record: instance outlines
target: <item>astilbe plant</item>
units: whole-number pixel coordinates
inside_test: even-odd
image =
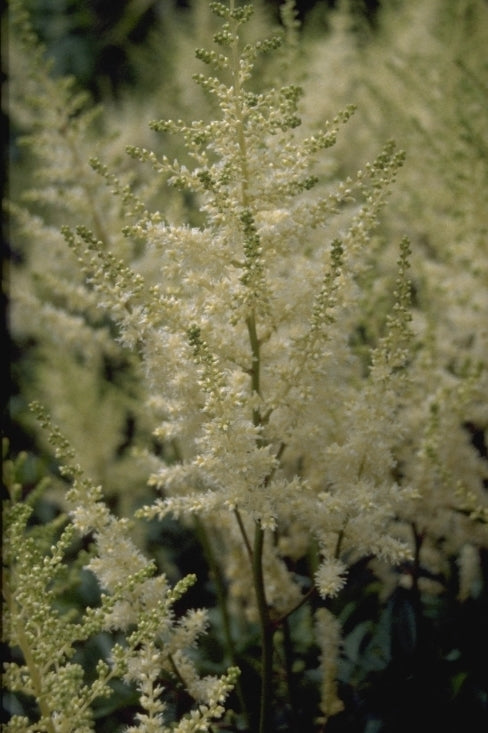
[[[312,136],[298,136],[300,88],[292,84],[255,93],[250,85],[255,57],[280,45],[277,37],[241,46],[240,31],[253,9],[217,4],[211,5],[224,22],[215,37],[218,51],[198,50],[196,55],[213,70],[194,79],[212,96],[218,113],[212,122],[157,121],[151,126],[160,133],[182,135],[193,167],[141,148],[129,148],[132,157],[148,163],[173,186],[198,194],[205,221],[200,228],[171,224],[159,214],[147,214],[126,229],[127,236],[141,241],[142,259],[157,263],[158,277],[153,284],[118,259],[93,232],[84,227],[63,231],[104,305],[119,324],[122,344],[141,353],[153,409],[161,418],[154,434],[172,448],[173,460],[155,468],[150,482],[165,494],[138,514],[147,518],[196,515],[203,521],[221,555],[231,597],[243,605],[250,619],[260,623],[262,643],[261,731],[270,724],[274,632],[315,587],[323,598],[334,596],[345,583],[347,564],[363,554],[378,554],[394,563],[405,557],[408,549],[388,531],[388,523],[412,488],[400,486],[392,477],[393,448],[401,436],[400,408],[406,392],[405,366],[408,355],[408,244],[401,245],[396,305],[367,368],[348,342],[360,302],[359,277],[363,267],[363,251],[403,157],[391,143],[353,179],[309,193],[319,182],[312,171],[316,155],[334,144],[338,130],[353,112],[348,108]],[[340,236],[329,237],[328,222],[356,197],[358,202]],[[310,566],[311,581],[300,579],[286,566],[303,558],[315,545],[316,559]]]
[[[67,496],[69,513],[42,524],[28,524],[36,504],[49,482],[44,479],[23,498],[22,476],[27,454],[22,454],[13,460],[4,455],[4,484],[9,494],[4,507],[4,560],[9,569],[3,579],[3,591],[6,602],[4,617],[12,659],[5,664],[4,683],[11,692],[21,696],[20,712],[12,715],[4,730],[38,733],[94,731],[93,702],[113,695],[113,681],[119,679],[137,690],[140,709],[135,715],[136,723],[128,731],[176,731],[180,733],[209,729],[210,722],[224,713],[222,704],[235,683],[237,668],[220,678],[199,676],[188,652],[208,625],[205,611],[190,611],[177,619],[172,607],[196,579],[189,575],[171,589],[165,576],[155,574],[155,564],[144,558],[130,537],[128,521],[112,516],[102,499],[100,489],[84,477],[79,465],[69,462],[74,458],[72,448],[53,426],[40,406],[33,406],[41,422],[47,428],[58,458],[62,461],[61,472],[72,484]],[[95,575],[102,590],[99,602],[77,614],[75,609],[63,609],[62,599],[71,583],[79,581],[67,564],[67,555],[76,548],[74,538],[93,537],[85,567]],[[86,670],[76,658],[76,649],[103,632],[118,636],[116,643],[112,643],[107,660],[100,656],[91,679],[86,680]],[[172,724],[165,693],[176,684],[182,684],[195,701],[193,709]]]
[[[64,402],[44,367],[37,382],[64,431],[73,434],[76,457],[41,409],[35,408],[73,484],[64,502],[75,531],[92,534],[96,552],[87,565],[108,595],[76,626],[69,626],[65,669],[75,671],[81,708],[91,726],[89,706],[94,696],[106,691],[111,676],[124,676],[138,687],[143,712],[131,730],[164,731],[164,690],[159,679],[175,673],[199,706],[169,730],[209,730],[211,718],[222,715],[221,703],[236,680],[234,669],[222,678],[199,678],[193,660],[183,652],[206,627],[203,611],[176,619],[170,607],[189,580],[171,590],[164,575],[153,575],[154,569],[130,539],[129,524],[108,512],[98,483],[109,481],[111,493],[123,499],[137,486],[142,464],[153,495],[137,513],[138,520],[180,520],[200,539],[219,601],[225,658],[247,673],[233,700],[237,713],[224,719],[231,730],[288,730],[302,721],[320,731],[343,707],[337,688],[341,626],[329,609],[347,583],[349,567],[372,556],[389,566],[414,559],[417,506],[439,511],[439,485],[448,486],[455,475],[444,443],[446,432],[462,436],[462,422],[483,388],[483,361],[450,370],[438,360],[431,329],[421,329],[424,303],[411,304],[410,243],[397,228],[390,239],[378,224],[404,155],[388,141],[370,162],[338,181],[332,146],[355,110],[347,105],[330,122],[301,121],[302,90],[293,77],[296,25],[292,2],[286,2],[283,17],[291,49],[283,48],[283,34],[252,42],[246,34],[253,6],[210,2],[220,29],[214,33],[214,47],[197,49],[197,57],[208,69],[193,78],[207,99],[211,115],[188,122],[179,119],[153,121],[150,127],[163,143],[129,146],[127,162],[105,157],[112,144],[101,134],[100,152],[90,151],[90,169],[80,157],[87,128],[65,82],[49,80],[39,60],[39,72],[30,74],[44,102],[39,135],[32,138],[43,172],[58,188],[35,194],[37,206],[60,202],[60,183],[69,191],[64,211],[33,218],[24,206],[14,210],[29,239],[34,232],[47,244],[52,235],[65,272],[52,270],[37,294],[43,316],[52,316],[53,336],[71,332],[84,336],[60,362],[69,376],[89,374],[74,402]],[[80,668],[69,667],[68,649],[101,628],[125,632],[125,644],[113,646],[111,662],[100,662],[97,681],[91,689],[83,683]],[[455,525],[461,535],[474,517],[483,520],[486,514],[480,489],[486,466],[466,439],[458,453],[469,466],[457,508],[473,516]],[[138,469],[117,468],[127,415],[133,414],[138,428]],[[47,365],[55,363],[59,349],[31,324],[21,303],[13,311],[21,332],[30,328],[43,345]],[[63,559],[71,529],[46,553],[46,588]],[[63,700],[53,703],[24,676],[25,690],[46,705],[52,728],[65,713]],[[265,86],[255,75],[270,55],[280,61],[269,68],[283,74],[281,85]],[[102,380],[104,360],[113,359],[126,381],[109,388]],[[77,177],[63,158],[73,154],[84,172]],[[86,461],[97,480],[89,483],[77,464]],[[12,547],[25,530],[25,521],[13,525]],[[104,420],[98,425],[98,408],[82,396],[91,388]],[[29,268],[44,270],[31,246]],[[83,428],[93,426],[93,441],[83,441]],[[176,200],[198,203],[190,214]],[[29,543],[23,555],[28,573],[34,559],[29,557]],[[50,126],[50,113],[56,112],[64,121]],[[55,157],[62,152],[63,181]],[[51,224],[60,225],[68,249]],[[133,470],[124,489],[123,470]],[[260,653],[248,663],[253,643]],[[59,101],[49,113],[48,97]],[[47,290],[60,295],[50,304]],[[39,47],[24,38],[24,48]]]
[[[480,551],[486,547],[487,495],[486,433],[488,422],[487,382],[488,338],[488,271],[486,214],[487,200],[487,150],[482,131],[488,123],[486,103],[488,13],[486,3],[470,0],[454,5],[435,1],[407,3],[395,13],[387,7],[380,16],[377,34],[355,43],[343,13],[338,13],[336,45],[332,52],[337,63],[338,45],[344,56],[339,59],[349,65],[348,83],[338,90],[337,79],[323,75],[321,69],[329,63],[330,47],[315,40],[307,48],[310,72],[306,86],[319,84],[317,99],[348,98],[353,92],[368,122],[354,131],[362,148],[371,151],[379,135],[384,135],[394,125],[407,152],[408,164],[402,174],[402,186],[396,187],[381,223],[386,241],[407,231],[412,244],[411,266],[416,308],[413,325],[420,357],[410,367],[411,379],[416,386],[409,405],[409,438],[402,443],[398,466],[422,496],[401,517],[410,528],[412,549],[417,553],[420,586],[434,590],[433,578],[448,575],[450,558],[466,553],[480,569]],[[384,308],[385,292],[375,286],[365,310],[364,329],[369,342],[375,339],[373,311]],[[375,274],[391,271],[391,251],[385,246],[375,248]],[[326,104],[306,107],[312,119],[323,114]],[[349,152],[340,147],[343,160]]]

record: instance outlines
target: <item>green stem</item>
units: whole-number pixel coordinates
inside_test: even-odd
[[[250,543],[249,538],[247,533],[240,513],[237,507],[234,512],[241,534],[243,538],[246,549],[252,566],[253,563],[253,550]]]
[[[302,597],[300,601],[288,611],[275,621],[273,626],[278,627],[287,621],[288,618],[296,611],[308,602],[308,600],[314,596],[316,592],[316,587],[312,586]]]
[[[251,388],[253,392],[260,394],[260,343],[257,334],[256,320],[254,310],[246,320],[252,355],[251,378]],[[255,408],[253,410],[253,424],[256,426],[262,426],[262,419],[259,409]]]
[[[273,637],[274,629],[269,616],[268,605],[266,599],[263,567],[264,531],[258,522],[255,529],[254,547],[252,557],[253,576],[261,630],[261,641],[262,645],[261,660],[261,689],[259,733],[266,733],[269,729],[268,719],[269,720],[272,685],[273,650]],[[253,392],[260,394],[260,344],[257,334],[256,321],[254,311],[246,320],[252,353],[251,386]],[[258,427],[262,425],[261,415],[259,409],[253,408],[253,424]],[[258,444],[262,441],[258,438]]]
[[[258,523],[255,531],[253,561],[253,573],[257,604],[261,630],[261,641],[262,645],[261,656],[261,687],[259,733],[266,733],[270,730],[269,725],[270,707],[272,687],[273,651],[273,635],[274,631],[269,614],[265,591],[263,567],[264,531]]]
[[[272,686],[273,640],[274,629],[270,619],[265,590],[263,567],[264,531],[259,522],[256,523],[254,541],[252,550],[238,510],[236,516],[247,550],[251,563],[261,631],[262,654],[260,715],[259,724],[259,733],[267,733],[269,729],[269,720]],[[237,28],[235,28],[232,55],[233,80],[237,138],[240,152],[241,178],[241,203],[244,211],[249,207],[249,174],[247,162],[247,153],[242,96]],[[251,389],[253,393],[260,394],[260,343],[258,338],[255,312],[254,311],[245,319],[250,342],[252,358],[251,371]],[[258,408],[253,408],[253,424],[257,427],[262,426],[262,417]],[[230,10],[234,10],[236,0],[230,0]],[[256,441],[261,446],[261,436]]]
[[[252,385],[252,389],[259,394],[260,390],[260,343],[257,334],[256,319],[253,311],[250,316],[246,320],[246,324],[250,341],[253,361],[251,372]]]

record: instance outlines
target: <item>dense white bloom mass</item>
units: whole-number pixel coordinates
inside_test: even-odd
[[[218,63],[230,82],[200,75],[197,80],[216,101],[220,114],[212,123],[156,122],[153,129],[183,136],[190,155],[198,162],[194,169],[144,149],[130,149],[132,155],[149,163],[175,187],[187,188],[198,194],[205,223],[198,229],[145,218],[133,229],[144,242],[145,256],[158,264],[159,282],[141,311],[137,298],[125,289],[125,315],[113,300],[121,326],[121,337],[130,347],[136,337],[143,356],[150,394],[158,395],[157,408],[161,421],[154,434],[175,446],[177,461],[154,472],[151,481],[165,496],[140,513],[148,517],[197,513],[218,529],[224,511],[236,513],[243,529],[249,517],[261,531],[274,532],[291,555],[314,536],[327,555],[378,552],[395,562],[409,553],[406,546],[392,540],[382,543],[379,533],[388,535],[388,520],[397,512],[406,491],[393,480],[394,447],[401,434],[398,415],[405,388],[402,372],[408,352],[408,248],[401,254],[396,309],[382,341],[371,354],[373,365],[365,377],[363,361],[350,344],[350,332],[360,315],[364,261],[371,231],[403,156],[390,144],[353,179],[335,186],[314,176],[316,155],[333,145],[339,128],[353,113],[349,108],[311,136],[298,135],[300,88],[292,84],[257,93],[247,89],[256,51],[240,42],[241,27],[246,15],[219,5],[218,12],[227,20],[225,41],[215,36],[223,51]],[[343,581],[326,580],[326,565],[317,584],[322,595],[335,594]],[[106,280],[93,273],[98,288],[107,297]],[[200,57],[212,66],[214,57],[201,52]],[[122,293],[125,276],[114,276]],[[358,201],[346,217],[348,201]],[[247,543],[252,524],[240,539]],[[94,241],[79,231],[86,243]],[[271,576],[264,583],[273,588]]]
[[[342,562],[335,560],[324,560],[315,575],[315,578],[318,589],[322,597],[332,596],[336,596],[345,583],[344,573],[346,568]]]

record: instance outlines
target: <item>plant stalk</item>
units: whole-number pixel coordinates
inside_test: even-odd
[[[261,631],[261,685],[260,706],[259,733],[267,733],[270,729],[269,723],[272,694],[273,645],[274,628],[269,615],[265,592],[263,568],[264,531],[258,523],[255,531],[253,561],[253,574]]]

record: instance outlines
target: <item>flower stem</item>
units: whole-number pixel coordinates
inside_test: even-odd
[[[260,707],[259,733],[265,733],[270,730],[269,724],[272,683],[273,653],[273,639],[274,629],[269,614],[265,591],[263,569],[264,529],[257,523],[255,531],[253,559],[253,574],[261,631],[261,684]]]
[[[259,521],[256,522],[253,548],[251,549],[240,514],[236,510],[236,515],[251,563],[261,632],[262,651],[261,656],[261,688],[259,733],[266,733],[269,729],[270,702],[272,697],[273,637],[274,631],[269,614],[265,590],[263,567],[264,531]],[[240,153],[241,179],[241,203],[244,211],[249,207],[249,175],[247,163],[247,148],[244,123],[237,28],[235,27],[232,61],[235,113],[237,124],[237,137]],[[254,308],[246,320],[252,358],[251,373],[251,392],[260,395],[260,343],[257,332],[256,314]],[[259,428],[263,425],[260,409],[253,408],[253,425]],[[230,9],[233,13],[235,6],[235,0],[230,0]],[[260,446],[262,438],[258,437],[257,441]]]
[[[253,563],[253,550],[251,546],[250,541],[243,522],[242,517],[237,507],[234,512],[241,534],[243,538],[247,553],[250,560],[251,564]]]

